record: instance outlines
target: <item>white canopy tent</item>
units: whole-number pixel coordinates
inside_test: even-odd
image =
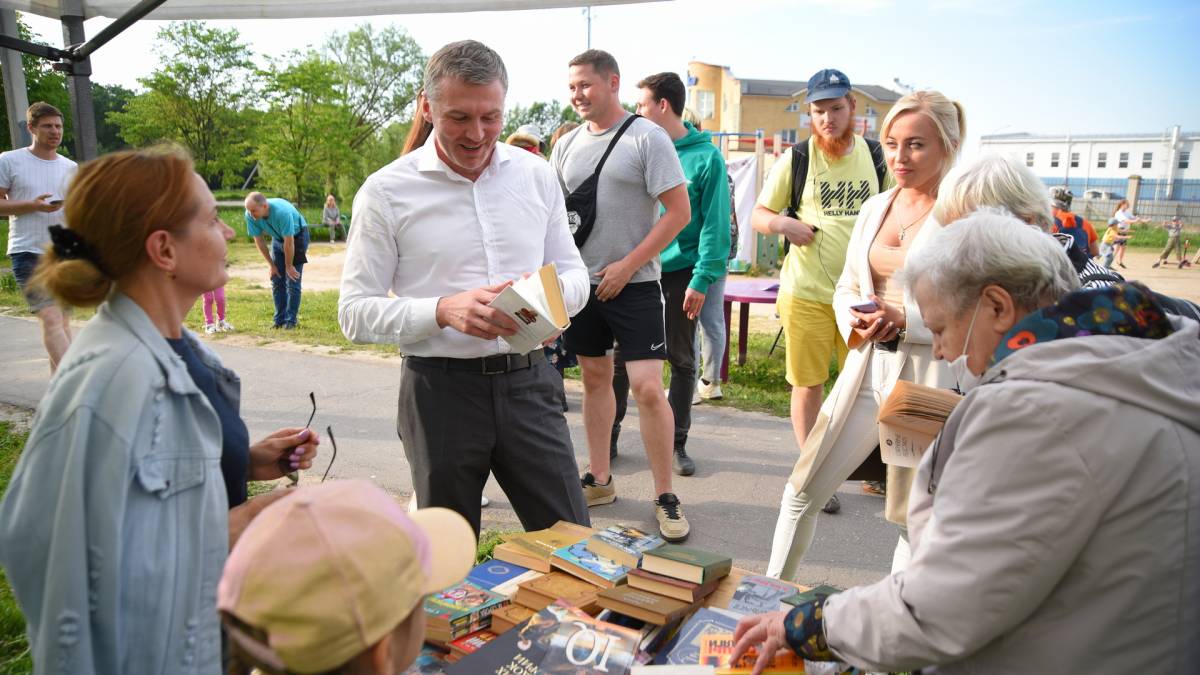
[[[19,52],[29,53],[54,62],[54,67],[67,73],[76,145],[76,159],[82,161],[96,157],[96,130],[90,87],[90,54],[142,18],[165,20],[180,19],[273,19],[519,10],[641,3],[663,0],[139,0],[0,0],[0,50],[10,130],[14,147],[29,143],[28,135],[21,123],[28,101]],[[15,10],[61,20],[65,47],[61,49],[20,40],[17,32]],[[96,17],[114,18],[113,22],[88,41],[84,38],[83,21]]]

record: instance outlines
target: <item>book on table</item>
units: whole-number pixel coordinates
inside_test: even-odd
[[[627,584],[632,587],[691,603],[697,602],[711,594],[720,582],[720,578],[714,578],[703,584],[699,584],[672,578],[667,576],[653,573],[641,568],[629,570],[627,578]]]
[[[681,617],[692,608],[694,604],[624,585],[602,590],[598,595],[598,606],[653,624],[662,625]]]
[[[797,593],[797,587],[787,582],[764,576],[748,575],[741,579],[728,606],[729,610],[736,613],[746,615],[758,614],[778,611],[782,600]]]
[[[702,637],[706,635],[733,633],[740,618],[726,610],[701,607],[687,619],[667,644],[661,649],[653,660],[654,664],[689,665],[699,663],[699,653]]]
[[[446,660],[451,663],[455,662],[467,655],[476,651],[498,636],[494,633],[485,629],[467,635],[456,639],[449,643],[450,652]]]
[[[514,335],[502,338],[509,346],[513,353],[522,354],[529,352],[568,327],[571,323],[563,299],[555,263],[548,263],[528,277],[516,281],[501,291],[489,305],[505,312],[512,317],[519,331]]]
[[[715,578],[719,578],[728,574],[732,567],[732,559],[726,556],[675,544],[667,544],[645,552],[640,563],[642,569],[658,574],[698,584],[703,584]]]
[[[507,674],[536,675],[542,673],[606,673],[610,675],[626,675],[634,663],[634,655],[640,636],[638,631],[595,619],[579,609],[557,601],[535,614],[523,624],[493,640],[480,649],[447,668],[447,675],[464,675]]]
[[[630,568],[622,565],[610,559],[599,556],[587,548],[586,541],[580,541],[556,550],[549,559],[552,566],[602,588],[609,588],[623,583]]]
[[[448,663],[447,659],[448,655],[447,651],[438,648],[431,645],[423,645],[420,652],[412,664],[399,675],[434,675],[444,673]]]
[[[498,608],[492,613],[490,630],[497,635],[504,633],[527,620],[531,616],[537,612],[514,601],[508,605]]]
[[[541,573],[510,562],[492,559],[479,564],[468,573],[467,579],[479,586],[508,597],[512,596],[521,582],[537,578]]]
[[[426,636],[429,641],[442,644],[448,643],[457,638],[490,626],[490,616],[495,609],[508,603],[509,599],[464,580],[460,583],[428,595],[424,602],[424,610],[426,614]]]
[[[520,565],[529,569],[544,573],[551,572],[550,558],[556,550],[574,543],[585,540],[595,532],[593,529],[565,521],[560,521],[548,529],[508,535],[503,542],[494,548],[493,553],[495,559]]]
[[[883,463],[907,467],[915,467],[926,449],[932,442],[957,404],[962,400],[962,396],[953,391],[931,387],[899,379],[888,397],[881,406],[878,414],[880,450]]]
[[[822,584],[794,594],[781,599],[779,610],[789,610],[795,607],[817,599],[820,596],[829,596],[843,591],[843,589],[829,585]]]
[[[587,548],[598,555],[612,560],[626,567],[636,568],[644,552],[660,547],[666,543],[660,536],[625,525],[618,524],[601,529],[588,539]]]
[[[709,634],[702,637],[700,643],[700,664],[713,666],[717,675],[749,674],[754,670],[758,657],[757,651],[752,647],[736,661],[731,661],[736,643],[731,632],[722,634]],[[784,675],[804,675],[805,670],[803,659],[791,651],[776,653],[767,668],[760,672]]]
[[[539,611],[557,600],[562,600],[585,611],[595,608],[599,587],[564,572],[556,571],[520,584],[513,598],[514,602],[535,611]]]

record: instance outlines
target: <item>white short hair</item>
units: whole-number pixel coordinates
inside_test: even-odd
[[[950,223],[963,217],[982,207],[1001,207],[1017,217],[1048,232],[1052,223],[1052,213],[1045,186],[1029,168],[1012,157],[989,153],[964,166],[958,166],[949,173],[941,184],[933,214],[938,223]]]
[[[944,303],[947,311],[965,311],[981,294],[985,287],[993,285],[1003,288],[1020,308],[1031,311],[1052,304],[1079,287],[1078,278],[1065,252],[1055,239],[999,209],[983,208],[937,232],[926,247],[906,258],[902,276],[911,295],[920,280],[924,280]]]

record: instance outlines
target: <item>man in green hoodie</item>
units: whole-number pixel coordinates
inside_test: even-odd
[[[730,204],[726,165],[710,134],[682,120],[686,96],[685,85],[675,73],[665,72],[647,77],[637,84],[640,90],[637,113],[663,128],[672,139],[688,182],[691,220],[661,253],[662,278],[668,360],[672,369],[668,399],[675,419],[673,471],[682,476],[694,474],[695,464],[686,452],[696,375],[695,339],[697,318],[704,303],[709,285],[724,277],[730,245]],[[629,386],[618,346],[613,382],[617,406],[610,447],[615,451],[620,427],[626,408]]]

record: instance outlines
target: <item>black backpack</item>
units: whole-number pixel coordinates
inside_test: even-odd
[[[797,218],[808,173],[810,138],[802,144],[793,145],[791,158],[792,182],[791,196],[788,208],[785,214],[793,218]],[[882,192],[887,170],[886,162],[880,142],[864,138],[874,166],[877,179],[877,190]],[[791,243],[785,237],[784,244],[784,255],[790,250]]]

